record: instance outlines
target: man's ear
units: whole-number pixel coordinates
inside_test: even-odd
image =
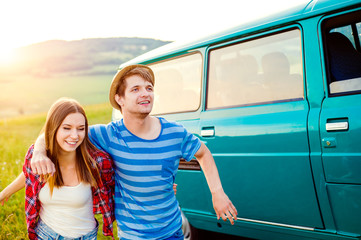
[[[123,98],[117,94],[114,96],[115,101],[116,101],[121,108],[123,105]]]

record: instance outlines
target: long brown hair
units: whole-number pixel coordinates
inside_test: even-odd
[[[76,100],[68,98],[60,98],[53,104],[48,112],[46,122],[44,128],[45,141],[47,156],[51,159],[55,166],[56,171],[53,176],[49,176],[47,180],[49,184],[51,195],[52,195],[54,186],[56,187],[60,187],[64,185],[64,183],[59,165],[59,161],[58,157],[61,149],[56,139],[57,132],[64,119],[71,113],[79,113],[83,115],[85,119],[85,135],[83,141],[76,150],[76,168],[78,177],[80,181],[88,183],[95,188],[100,182],[100,176],[97,164],[88,152],[96,150],[95,146],[90,141],[88,137],[88,121],[84,110],[80,104]]]

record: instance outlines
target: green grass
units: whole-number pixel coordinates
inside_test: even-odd
[[[11,181],[15,179],[22,170],[22,166],[27,149],[35,140],[40,132],[45,121],[46,115],[45,113],[25,117],[21,117],[4,120],[0,120],[0,191],[6,187]],[[13,196],[2,207],[0,204],[0,240],[19,239],[27,239],[27,233],[24,208],[24,190],[22,190]],[[85,110],[90,124],[101,123],[108,123],[111,118],[111,108],[109,103],[100,104],[85,106]],[[101,215],[97,215],[97,218],[100,224],[98,235],[98,239],[112,239],[109,237],[104,237],[102,234],[102,220]],[[116,237],[116,226],[114,223],[114,232]]]

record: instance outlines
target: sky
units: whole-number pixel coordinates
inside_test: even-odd
[[[309,1],[307,0],[223,0],[217,1],[213,0],[55,0],[5,0],[0,2],[0,61],[11,57],[12,49],[49,40],[78,40],[88,38],[133,37],[143,37],[163,40],[178,41],[188,40],[229,28],[288,8]]]

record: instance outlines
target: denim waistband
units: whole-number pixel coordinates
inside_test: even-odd
[[[39,220],[36,229],[35,229],[37,236],[39,240],[72,240],[95,240],[97,239],[97,235],[98,227],[99,225],[97,220],[96,219],[97,224],[95,228],[93,230],[86,234],[80,237],[76,238],[71,238],[65,237],[57,233],[52,229],[48,226],[39,218]]]

